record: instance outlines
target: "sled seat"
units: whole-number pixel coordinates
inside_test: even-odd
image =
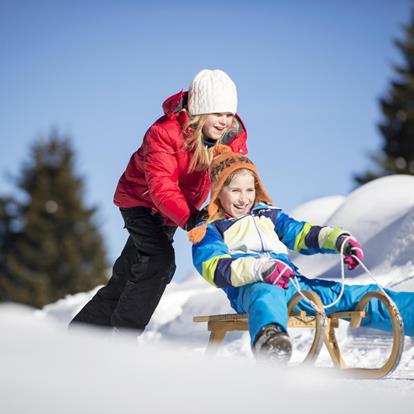
[[[288,328],[306,328],[314,329],[314,335],[311,347],[302,363],[314,363],[317,359],[323,344],[325,344],[334,366],[342,370],[348,376],[352,377],[373,379],[383,377],[391,373],[399,365],[404,345],[404,333],[402,319],[396,306],[380,291],[366,293],[353,310],[334,313],[327,316],[324,313],[322,303],[318,295],[310,291],[301,292],[316,305],[319,311],[311,315],[304,311],[294,312],[296,306],[302,298],[299,294],[295,295],[288,304]],[[348,367],[342,355],[335,333],[335,328],[339,328],[339,319],[349,320],[349,328],[359,328],[362,320],[366,315],[365,308],[369,301],[375,298],[383,302],[390,316],[393,330],[393,343],[389,357],[383,365],[377,368],[370,368]],[[206,352],[211,355],[215,353],[222,342],[227,332],[234,331],[248,331],[248,325],[247,314],[222,314],[220,315],[194,316],[193,323],[207,322],[207,328],[210,334]]]

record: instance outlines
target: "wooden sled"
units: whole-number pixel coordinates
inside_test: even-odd
[[[394,371],[400,361],[404,345],[404,335],[403,322],[397,307],[381,292],[377,291],[368,293],[362,297],[354,310],[334,313],[328,316],[324,316],[322,303],[318,295],[310,291],[301,291],[307,298],[312,300],[319,310],[315,315],[308,315],[304,310],[294,314],[293,310],[302,298],[299,294],[295,295],[288,304],[288,328],[311,328],[315,330],[312,344],[302,363],[315,363],[324,342],[335,367],[341,369],[346,376],[368,379],[382,378]],[[342,356],[334,330],[339,326],[339,319],[349,320],[351,328],[358,328],[366,314],[364,310],[369,301],[375,298],[383,302],[391,318],[393,334],[393,343],[389,357],[383,365],[377,368],[368,368],[348,367]],[[248,330],[247,314],[223,314],[221,315],[197,316],[193,317],[193,322],[207,322],[207,328],[210,334],[207,350],[208,354],[214,354],[228,331],[244,331]]]

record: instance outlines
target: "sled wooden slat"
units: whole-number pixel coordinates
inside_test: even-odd
[[[364,317],[366,317],[366,312],[362,311],[349,311],[347,312],[339,312],[329,315],[329,317],[332,321],[336,320],[337,321],[340,319],[350,319],[350,328],[356,328],[360,327],[361,322]]]
[[[235,321],[246,320],[247,322],[247,314],[243,313],[244,314],[220,314],[216,315],[200,316],[194,316],[193,318],[193,322],[208,322],[217,320],[221,322],[228,321]],[[297,313],[291,316],[305,317],[306,316],[306,312],[305,311],[301,311]]]
[[[217,330],[221,330],[222,327],[225,327],[225,331],[244,331],[248,329],[247,318],[244,319],[227,321],[225,321],[223,325],[223,323],[219,321],[209,321],[208,324],[208,330],[212,332],[213,332]]]
[[[351,377],[372,379],[384,377],[393,371],[398,365],[402,354],[404,343],[404,332],[402,319],[396,306],[382,292],[376,291],[367,293],[360,301],[354,310],[334,313],[325,317],[320,299],[314,292],[303,291],[307,298],[312,300],[320,311],[314,315],[308,315],[305,311],[293,312],[296,306],[302,298],[299,294],[295,295],[289,303],[288,308],[288,328],[309,328],[316,329],[311,347],[303,363],[315,362],[324,343],[335,366],[343,371],[346,375]],[[351,328],[359,328],[363,319],[367,315],[364,309],[372,299],[377,299],[384,304],[390,316],[393,330],[393,343],[389,357],[382,367],[374,368],[368,368],[348,367],[343,357],[334,331],[339,325],[339,319],[349,320]],[[193,316],[193,322],[207,322],[207,328],[210,334],[207,350],[208,354],[215,353],[228,331],[248,331],[248,323],[247,314],[222,314],[217,315]]]
[[[213,332],[224,329],[225,332],[230,331],[243,331],[248,330],[248,325],[247,314],[225,314],[221,315],[198,316],[193,318],[193,322],[206,322],[208,323],[207,327],[208,331]],[[297,314],[294,314],[289,317],[288,324],[290,328],[315,328],[315,317],[307,315],[303,311]]]

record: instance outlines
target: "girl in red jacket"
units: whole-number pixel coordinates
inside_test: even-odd
[[[224,71],[205,69],[198,73],[192,81],[188,92],[181,91],[167,99],[163,104],[164,115],[155,122],[145,134],[142,145],[132,156],[116,188],[114,202],[119,207],[129,234],[125,247],[113,267],[112,277],[83,308],[71,322],[80,322],[103,326],[144,330],[150,319],[175,271],[175,257],[173,247],[173,236],[178,226],[189,231],[200,218],[199,209],[207,198],[210,188],[208,168],[212,158],[212,150],[217,143],[227,144],[236,153],[247,154],[246,133],[243,123],[237,115],[237,93],[235,84]]]

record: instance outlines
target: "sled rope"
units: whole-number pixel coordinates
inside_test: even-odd
[[[345,268],[343,260],[344,258],[344,246],[346,245],[346,241],[351,238],[351,236],[347,236],[342,244],[340,252],[341,258],[341,288],[340,292],[338,296],[334,301],[329,304],[325,305],[323,303],[323,309],[327,309],[335,305],[340,300],[343,295],[345,283]],[[314,310],[319,312],[319,310],[314,303],[303,294],[298,280],[296,276],[291,280],[296,290],[306,302],[307,302],[312,306]]]
[[[362,267],[374,282],[379,288],[381,291],[387,298],[391,303],[394,303],[390,296],[387,294],[385,290],[382,286],[375,278],[362,261],[357,258],[356,256],[356,259]]]
[[[294,276],[291,280],[295,288],[298,293],[302,298],[303,299],[310,304],[315,311],[315,312],[320,313],[320,309],[315,305],[313,301],[309,299],[303,294],[296,276]],[[322,303],[323,308],[325,308],[325,307]]]
[[[345,286],[345,265],[343,260],[345,256],[344,253],[344,248],[348,239],[352,238],[352,236],[347,236],[342,244],[340,252],[341,258],[341,289],[337,297],[334,301],[329,304],[323,306],[324,309],[327,309],[333,306],[339,302],[343,295]],[[355,255],[353,256],[366,272],[382,292],[393,305],[393,301],[381,285],[375,278],[362,261]],[[302,298],[312,306],[315,311],[319,312],[319,310],[315,304],[303,294],[300,286],[299,282],[295,276],[292,280],[293,285]]]

